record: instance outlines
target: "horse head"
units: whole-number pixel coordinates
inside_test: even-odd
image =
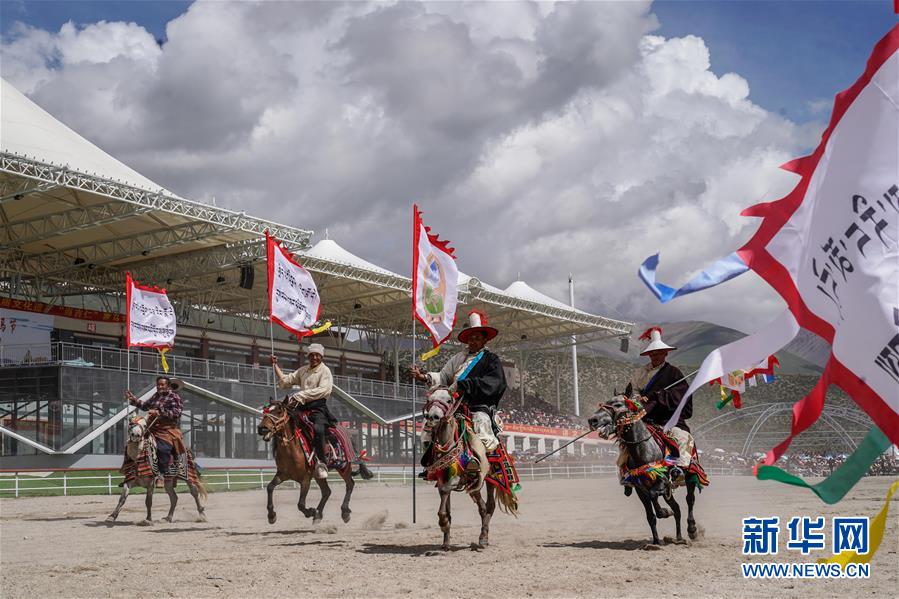
[[[598,431],[600,436],[607,439],[616,433],[619,421],[627,415],[639,412],[640,406],[630,399],[633,389],[630,382],[622,394],[615,392],[615,396],[610,400],[599,405],[597,410],[588,420],[588,424],[592,430]]]
[[[135,416],[130,421],[128,429],[128,443],[140,443],[145,436],[147,428],[147,421],[145,417],[141,416]]]
[[[436,436],[438,432],[446,427],[441,425],[449,419],[447,417],[455,401],[449,389],[445,387],[438,387],[427,394],[427,400],[423,409],[424,424],[423,429],[423,433],[428,432]]]
[[[289,412],[284,402],[274,401],[263,409],[263,414],[257,429],[257,433],[261,436],[265,442],[270,441],[275,435],[280,433],[288,423],[290,416]]]

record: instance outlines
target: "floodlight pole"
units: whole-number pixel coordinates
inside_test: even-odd
[[[572,359],[573,381],[573,396],[575,415],[580,416],[579,395],[578,372],[576,336],[572,335]],[[574,284],[572,275],[570,272],[569,277],[570,304],[573,309],[574,307]]]

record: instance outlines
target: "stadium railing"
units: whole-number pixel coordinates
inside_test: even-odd
[[[121,477],[118,473],[105,469],[0,470],[0,497],[13,497],[47,495],[104,494],[110,495],[119,493]],[[211,491],[264,489],[275,473],[273,466],[251,467],[213,467],[203,469],[204,484]],[[516,467],[523,482],[541,480],[603,478],[616,476],[616,466],[612,464],[569,464],[547,465],[521,464]],[[411,465],[378,465],[368,465],[375,476],[369,481],[356,480],[360,482],[411,484],[413,477]],[[707,468],[709,475],[740,475],[745,473],[739,469],[721,468]],[[291,483],[295,489],[297,484]]]

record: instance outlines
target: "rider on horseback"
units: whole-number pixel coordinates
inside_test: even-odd
[[[496,449],[500,442],[495,434],[493,415],[507,387],[504,372],[500,358],[484,346],[499,333],[496,328],[487,326],[486,315],[476,311],[470,311],[468,326],[458,334],[459,341],[468,345],[467,351],[460,352],[451,357],[439,372],[422,372],[416,364],[411,367],[411,376],[427,384],[432,390],[438,387],[448,387],[451,393],[457,393],[461,398],[462,403],[468,406],[471,415],[474,431],[483,443],[488,453]],[[428,466],[431,459],[429,446],[421,458],[422,466]],[[423,433],[422,439],[426,444],[429,440]]]
[[[168,376],[159,376],[156,380],[156,393],[146,401],[142,402],[129,390],[125,390],[125,396],[128,402],[140,409],[148,412],[150,426],[149,431],[155,438],[156,442],[157,463],[160,476],[176,475],[176,472],[170,472],[173,456],[179,456],[186,453],[182,432],[180,428],[180,419],[182,414],[183,402],[177,391],[178,386],[173,386],[173,382]]]
[[[662,428],[674,413],[688,387],[683,373],[676,367],[666,361],[667,354],[677,348],[665,344],[661,338],[662,329],[658,326],[646,330],[640,338],[650,340],[640,355],[649,357],[650,363],[634,371],[630,381],[634,389],[640,390],[642,403],[646,413],[644,421]],[[694,441],[685,420],[692,415],[692,398],[688,398],[676,426],[672,427],[667,434],[677,443],[679,454],[675,466],[669,470],[672,481],[679,482],[683,480],[685,468],[689,467]]]
[[[323,345],[316,343],[311,343],[306,350],[309,364],[302,366],[291,374],[285,376],[277,363],[277,356],[271,355],[271,361],[281,388],[289,388],[297,384],[300,388],[287,399],[292,408],[307,411],[314,425],[313,446],[316,459],[315,478],[326,479],[328,473],[325,449],[326,430],[337,422],[328,409],[326,403],[332,392],[333,382],[331,371],[322,361],[324,352]]]

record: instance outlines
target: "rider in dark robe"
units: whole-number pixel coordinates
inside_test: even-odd
[[[467,350],[453,355],[439,372],[422,372],[416,364],[412,366],[411,373],[414,378],[427,384],[432,389],[443,386],[458,394],[463,404],[469,408],[475,433],[482,441],[488,453],[496,449],[499,444],[495,428],[494,414],[507,387],[504,371],[499,356],[486,348],[486,343],[498,334],[498,330],[487,325],[486,317],[481,312],[473,311],[469,314],[468,326],[459,333],[458,340],[467,345]],[[430,455],[427,449],[420,460],[423,466],[430,464]]]
[[[650,363],[636,370],[633,374],[630,382],[634,389],[641,393],[641,401],[646,412],[644,419],[646,423],[664,427],[675,412],[689,386],[681,370],[666,361],[668,353],[677,348],[667,345],[661,338],[662,329],[658,327],[651,327],[640,338],[649,339],[649,343],[640,355],[649,357]],[[676,424],[668,431],[668,435],[677,443],[679,454],[676,464],[672,469],[672,478],[679,479],[683,477],[683,468],[689,467],[694,441],[685,419],[692,417],[692,397],[687,400]]]

